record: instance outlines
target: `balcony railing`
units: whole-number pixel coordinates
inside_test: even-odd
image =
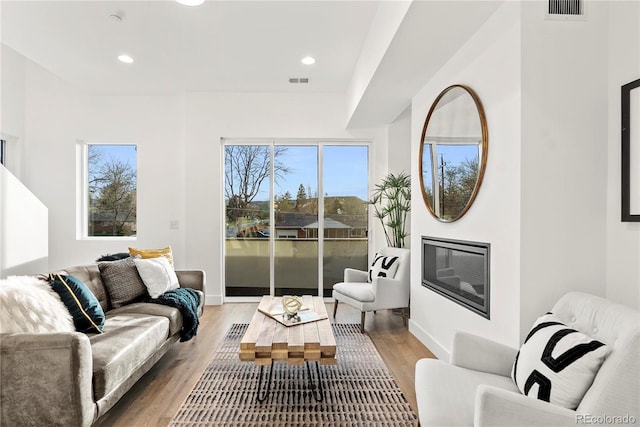
[[[270,293],[270,268],[269,239],[261,238],[227,238],[225,244],[226,248],[225,267],[225,278],[226,296],[258,296]],[[314,239],[275,239],[274,273],[275,295],[294,294],[307,294],[318,295],[319,290],[318,257],[318,240]],[[323,295],[329,297],[334,284],[343,280],[344,269],[348,267],[367,270],[368,243],[366,238],[332,239],[324,238],[324,250],[322,266],[323,272]]]

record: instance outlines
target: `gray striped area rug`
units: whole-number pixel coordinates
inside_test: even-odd
[[[240,362],[238,354],[240,341],[248,325],[244,324],[234,324],[227,333],[210,364],[170,424],[174,427],[195,426],[214,426],[237,427],[261,426],[265,427],[316,426],[418,426],[417,417],[400,390],[369,337],[359,332],[359,324],[333,324],[337,348],[337,364],[321,366],[324,394],[324,400],[317,403],[308,384],[307,368],[303,366],[291,366],[284,362],[275,362],[270,394],[262,404],[256,400],[259,369],[253,362]],[[315,378],[315,367],[311,367]]]

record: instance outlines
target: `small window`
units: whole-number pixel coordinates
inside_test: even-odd
[[[137,151],[135,145],[88,144],[87,149],[87,236],[92,237],[131,237],[137,234]]]
[[[6,157],[6,141],[2,139],[0,139],[0,164],[5,165]]]

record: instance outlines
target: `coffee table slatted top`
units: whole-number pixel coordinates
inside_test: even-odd
[[[275,361],[286,361],[291,365],[300,365],[307,361],[315,361],[325,365],[331,365],[336,363],[336,344],[329,318],[316,321],[288,327],[261,312],[257,309],[241,342],[239,356],[241,361],[251,361],[259,365],[268,365]],[[303,304],[319,314],[328,314],[322,297],[302,296]],[[281,303],[281,297],[264,296],[260,303],[260,307],[268,308],[274,304]]]

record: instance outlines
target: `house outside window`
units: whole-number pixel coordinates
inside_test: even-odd
[[[366,269],[368,264],[368,211],[367,196],[369,192],[369,141],[266,140],[249,140],[223,139],[224,163],[223,169],[225,214],[224,281],[225,297],[245,297],[267,295],[331,295],[333,284],[342,280],[345,268]]]

